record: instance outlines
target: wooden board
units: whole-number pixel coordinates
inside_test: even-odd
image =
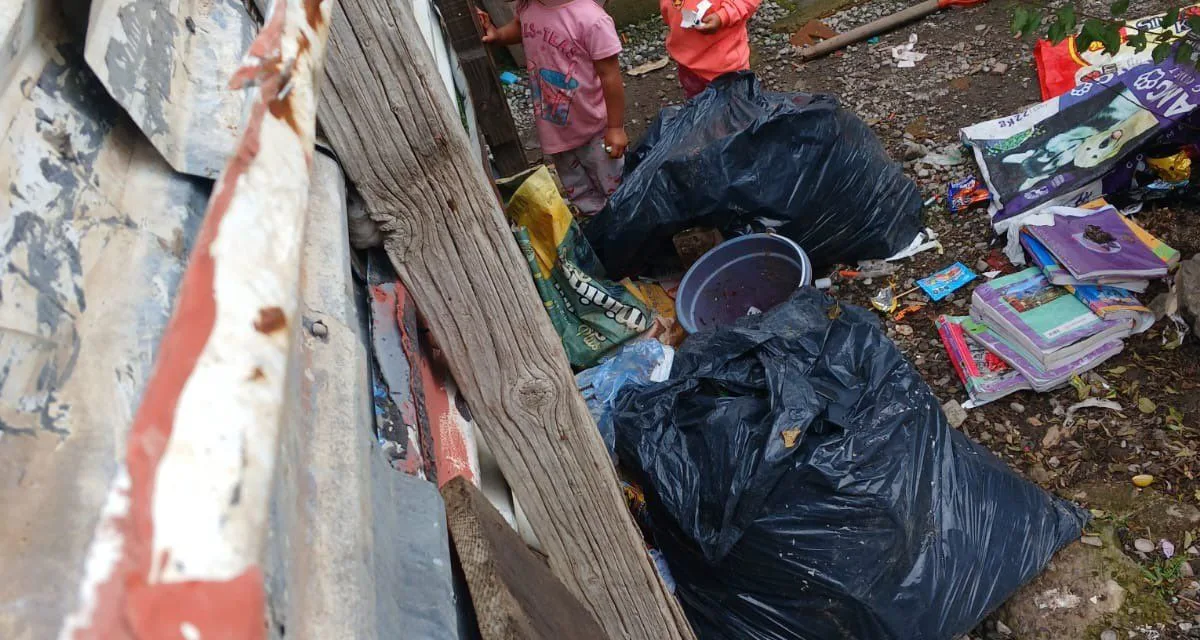
[[[474,16],[475,6],[471,0],[435,0],[444,20],[449,42],[457,55],[465,75],[479,126],[490,149],[501,177],[512,176],[528,168],[528,162],[498,76],[498,71],[486,46],[480,40],[482,34]]]
[[[483,640],[593,640],[605,638],[605,634],[592,615],[550,571],[543,559],[531,550],[475,486],[460,476],[447,483],[441,490],[452,540],[463,568],[480,631]]]
[[[500,26],[512,21],[515,17],[514,2],[509,0],[480,0],[479,4],[489,15],[494,25]],[[505,47],[512,57],[517,66],[525,69],[526,61],[522,45],[516,44]]]
[[[319,120],[347,173],[385,234],[386,251],[422,313],[475,417],[549,559],[551,570],[592,612],[609,637],[660,640],[694,637],[678,604],[659,579],[626,508],[609,457],[576,386],[565,355],[498,204],[493,185],[471,152],[456,108],[447,97],[407,3],[390,0],[344,0],[335,6]]]

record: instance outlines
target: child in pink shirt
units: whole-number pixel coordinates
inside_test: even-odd
[[[570,199],[584,216],[599,213],[619,184],[628,140],[623,124],[624,92],[617,55],[622,49],[613,20],[595,0],[517,0],[515,21],[498,28],[491,23],[485,12],[478,13],[485,30],[483,42],[501,44],[523,43],[529,73],[535,122],[543,152],[550,156]]]
[[[722,74],[750,69],[750,52],[747,22],[757,9],[762,0],[710,0],[712,5],[703,17],[699,26],[687,29],[682,26],[682,10],[696,11],[699,0],[659,0],[661,14],[669,29],[665,47],[678,66],[678,77],[686,97],[690,99],[704,90],[712,80]]]

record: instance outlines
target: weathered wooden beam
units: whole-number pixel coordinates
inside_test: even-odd
[[[435,0],[446,26],[449,43],[456,53],[465,75],[479,126],[492,153],[497,169],[502,177],[512,176],[528,168],[523,146],[514,122],[490,52],[480,39],[482,34],[474,14],[475,4],[470,0]]]
[[[386,235],[385,248],[428,323],[476,419],[546,552],[553,572],[591,611],[610,637],[662,640],[693,637],[682,610],[659,579],[623,501],[611,462],[575,383],[559,339],[546,314],[482,166],[472,155],[458,114],[435,71],[433,61],[418,32],[408,3],[389,0],[344,0],[335,9],[319,118],[347,173]]]

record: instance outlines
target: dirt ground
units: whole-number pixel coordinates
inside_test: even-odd
[[[1091,529],[1104,552],[1065,551],[1055,563],[1085,566],[1049,571],[1042,583],[1066,580],[1054,590],[1078,588],[1084,598],[1105,600],[1105,594],[1089,596],[1086,577],[1107,576],[1129,595],[1117,609],[1098,605],[1094,618],[1061,629],[1044,619],[1071,615],[1029,595],[1029,606],[1015,600],[971,634],[976,637],[1200,638],[1200,588],[1191,565],[1200,570],[1194,538],[1200,538],[1200,492],[1194,479],[1200,468],[1200,340],[1191,335],[1177,349],[1164,347],[1164,320],[1149,331],[1127,341],[1125,351],[1095,371],[1089,395],[1115,399],[1124,410],[1083,409],[1068,426],[1063,413],[1084,394],[1072,386],[1048,393],[1022,392],[969,412],[960,429],[1046,489],[1093,509],[1096,520]],[[944,253],[926,252],[902,263],[894,282],[903,291],[916,280],[958,260],[972,268],[1002,242],[992,234],[985,209],[951,215],[944,206],[947,184],[977,171],[973,161],[947,168],[922,165],[912,159],[956,143],[960,127],[1018,111],[1040,100],[1031,43],[1010,36],[1012,3],[994,1],[975,8],[945,11],[868,43],[808,64],[798,64],[787,40],[789,30],[816,14],[840,32],[914,3],[873,0],[831,13],[837,2],[783,6],[767,1],[752,24],[754,47],[753,67],[768,89],[830,93],[869,124],[927,197],[942,197],[925,211],[926,223],[939,234]],[[939,340],[932,320],[939,314],[966,314],[971,285],[946,300],[931,304],[897,322],[886,320],[889,331],[943,401],[967,399]],[[672,66],[626,81],[630,140],[636,140],[662,107],[683,101]],[[1186,258],[1200,252],[1200,206],[1149,203],[1136,219]],[[663,26],[653,21],[623,28],[626,68],[661,57]],[[839,283],[832,293],[843,301],[869,307],[869,297],[886,282]],[[889,50],[912,35],[917,34],[917,50],[929,55],[914,68],[895,68]],[[1130,16],[1153,14],[1168,2],[1132,2]],[[1151,473],[1156,479],[1148,489],[1134,488],[1131,477]],[[1141,538],[1157,545],[1152,552],[1137,551],[1133,544]],[[1105,16],[1108,3],[1096,1],[1089,10]],[[1174,558],[1164,557],[1162,539],[1176,548]],[[1166,288],[1158,284],[1142,298],[1147,302]]]

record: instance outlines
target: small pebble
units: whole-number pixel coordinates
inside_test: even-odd
[[[1105,629],[1100,635],[1100,640],[1117,640],[1117,634],[1115,630],[1111,629]]]
[[[905,336],[909,336],[913,335],[914,331],[912,327],[908,325],[897,325],[896,328],[897,333]]]
[[[1133,545],[1136,550],[1143,553],[1152,553],[1155,549],[1155,544],[1150,540],[1143,538],[1139,538],[1134,541]]]
[[[1099,548],[1103,547],[1103,543],[1102,539],[1098,536],[1083,536],[1080,538],[1080,542],[1086,545]]]
[[[321,321],[319,320],[312,323],[310,331],[313,336],[319,338],[324,338],[328,336],[328,327]]]
[[[1024,413],[1025,408],[1022,404],[1015,402],[1010,403],[1010,408],[1014,411],[1018,413]]]
[[[996,631],[1003,635],[1009,636],[1013,633],[1011,629],[1001,621],[996,621]]]

